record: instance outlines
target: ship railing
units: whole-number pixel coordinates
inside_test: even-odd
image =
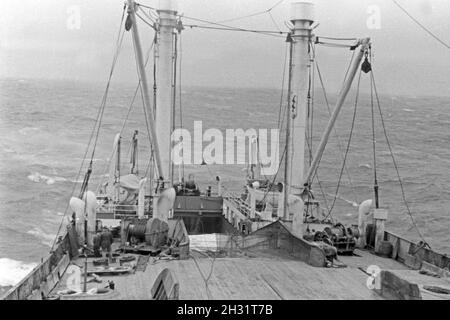
[[[138,205],[131,204],[129,205],[125,204],[109,203],[103,203],[105,204],[100,204],[97,209],[97,213],[102,213],[113,214],[115,218],[116,216],[117,215],[134,215],[137,213],[138,209]],[[151,205],[147,203],[146,203],[144,207],[144,211],[146,214],[151,211]]]
[[[236,206],[238,210],[248,218],[250,218],[251,214],[251,209],[249,205],[241,198],[240,194],[233,192],[228,191],[223,194],[223,198],[224,198],[231,202]]]

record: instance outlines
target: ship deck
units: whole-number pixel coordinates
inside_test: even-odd
[[[354,256],[343,256],[338,259],[347,266],[342,268],[317,268],[283,254],[277,250],[264,250],[243,256],[216,258],[210,258],[198,253],[192,254],[190,258],[185,260],[164,260],[151,257],[144,271],[138,271],[128,274],[112,276],[101,276],[103,282],[99,284],[95,283],[88,283],[88,290],[94,287],[104,287],[108,280],[115,281],[115,299],[151,299],[151,287],[162,270],[169,268],[179,283],[179,299],[209,299],[244,300],[264,299],[273,300],[296,299],[337,299],[341,300],[382,299],[380,295],[366,286],[368,276],[365,272],[370,265],[376,265],[385,270],[389,270],[395,273],[408,276],[416,280],[422,278],[422,282],[428,284],[438,282],[441,287],[443,279],[436,279],[429,276],[420,275],[417,270],[410,270],[404,265],[394,260],[374,255],[366,251],[356,250]],[[52,293],[65,289],[69,275],[65,274]],[[438,299],[444,296],[429,293],[420,289],[424,299]],[[79,258],[73,262],[80,266],[84,265],[84,258]],[[89,257],[88,270],[92,267],[92,259]]]
[[[107,292],[94,292],[82,293],[85,258],[81,256],[75,257],[78,249],[72,245],[75,231],[72,227],[53,253],[4,296],[7,300],[24,299],[74,299],[78,300],[119,299],[140,299],[165,298],[159,292],[171,294],[168,298],[196,300],[213,299],[233,300],[316,299],[348,300],[409,299],[450,299],[450,282],[449,261],[447,257],[423,248],[387,232],[386,239],[395,245],[391,258],[384,258],[366,250],[355,249],[352,256],[340,255],[334,267],[325,267],[323,253],[316,245],[292,236],[283,222],[276,222],[246,236],[221,234],[188,236],[190,240],[184,241],[187,233],[183,223],[174,225],[178,231],[172,234],[183,243],[170,255],[158,252],[163,249],[121,247],[119,240],[113,243],[116,261],[110,264],[110,268],[93,266],[96,258],[87,258],[88,283],[87,290],[107,288],[112,280],[116,286]],[[369,266],[378,267],[381,272],[376,290],[368,288]],[[132,256],[133,261],[124,262],[127,269],[118,270],[120,260],[124,261],[125,256]],[[75,294],[68,294],[67,290],[77,282],[81,285]],[[151,253],[157,256],[142,255],[137,252]],[[76,272],[72,265],[77,265],[80,269]],[[122,248],[128,252],[122,253]]]

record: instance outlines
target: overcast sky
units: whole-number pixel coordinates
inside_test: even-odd
[[[3,0],[0,12],[0,77],[41,78],[103,81],[107,78],[123,6],[123,0]],[[450,51],[428,35],[415,24],[390,0],[312,0],[316,5],[316,18],[320,25],[315,31],[318,36],[357,37],[369,36],[373,39],[374,63],[379,90],[387,94],[432,95],[450,95]],[[187,29],[182,33],[183,84],[188,85],[201,85],[280,88],[286,44],[282,38],[235,32]],[[187,16],[216,21],[226,20],[264,10],[275,4],[278,0],[178,0],[178,10]],[[450,0],[396,0],[445,42],[450,43]],[[317,58],[329,88],[335,90],[339,87],[351,53],[343,49],[319,47]],[[267,14],[228,23],[235,26],[274,30],[278,27],[286,31],[284,23],[289,17],[291,0],[286,0],[272,11],[276,26]],[[116,81],[136,82],[136,74],[130,34],[127,34],[115,77]],[[154,33],[147,25],[140,24],[140,30],[144,48],[148,48]],[[379,29],[368,27],[367,21],[376,15],[376,7],[380,11]],[[78,9],[80,13],[80,28],[68,28],[68,23],[73,26],[70,19]],[[157,7],[159,0],[141,0],[146,4]]]

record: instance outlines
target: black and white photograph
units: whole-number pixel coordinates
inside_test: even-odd
[[[178,319],[229,318],[269,318],[280,315],[284,304],[274,300],[341,300],[450,300],[450,0],[2,0],[0,12],[0,300],[177,300],[159,310]],[[335,312],[352,312],[335,304]]]

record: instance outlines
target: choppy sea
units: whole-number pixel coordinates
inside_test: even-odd
[[[65,81],[4,79],[0,83],[0,283],[3,289],[16,283],[28,273],[49,251],[65,212],[74,185],[79,190],[81,177],[77,176],[102,97],[105,85]],[[450,107],[450,97],[390,96],[381,95],[381,104],[386,126],[403,181],[407,199],[417,225],[432,248],[444,253],[450,253],[450,118],[448,114]],[[242,89],[189,87],[182,90],[183,126],[189,129],[195,120],[202,120],[204,131],[208,128],[228,129],[277,128],[281,91],[269,89]],[[347,161],[347,168],[352,181],[344,174],[333,214],[335,218],[348,223],[357,223],[357,203],[372,197],[373,183],[373,170],[370,95],[362,94],[359,100],[353,137]],[[377,170],[380,189],[381,206],[390,208],[387,229],[414,240],[420,240],[404,206],[398,181],[384,137],[380,120],[376,116],[377,146]],[[94,160],[94,171],[91,186],[95,190],[96,184],[104,178],[115,134],[122,128],[136,85],[117,84],[112,86],[105,111]],[[326,206],[332,202],[342,164],[338,139],[344,148],[348,139],[356,93],[352,92],[337,123],[338,138],[333,134],[327,147],[318,172],[323,191],[315,184],[316,197]],[[185,173],[193,172],[202,186],[214,185],[214,176],[219,174],[229,190],[242,191],[245,175],[245,165],[186,166]],[[148,141],[141,102],[138,98],[122,135],[124,143],[130,140],[134,129],[139,129],[140,145],[140,171],[145,170],[147,163]],[[313,149],[329,117],[321,92],[315,92]],[[335,95],[330,94],[331,103],[335,101]]]

